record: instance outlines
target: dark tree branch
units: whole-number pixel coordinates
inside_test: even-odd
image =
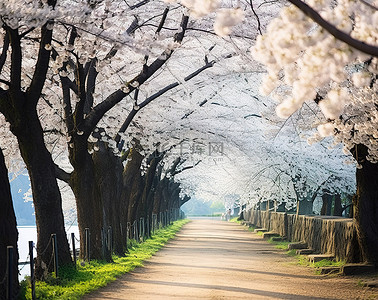
[[[156,30],[156,34],[160,33],[160,32],[164,25],[169,11],[169,10],[168,6],[167,8],[164,9],[166,10],[164,10],[162,18]]]
[[[160,155],[158,150],[157,149],[155,150],[151,153],[149,155],[146,159],[146,164],[149,165],[150,165],[150,164],[154,158],[160,157],[158,156]]]
[[[139,26],[139,21],[137,17],[135,16],[134,15],[134,19],[133,21],[129,27],[126,31],[127,34],[132,35]]]
[[[92,60],[88,61],[87,61],[84,66],[84,78],[87,78],[88,74],[91,64],[91,62]]]
[[[191,110],[190,112],[186,113],[184,113],[186,114],[182,116],[181,119],[182,120],[187,118],[195,112],[195,110]]]
[[[130,90],[126,93],[124,92],[120,89],[114,92],[110,95],[103,101],[95,106],[87,116],[85,124],[83,130],[84,128],[86,132],[91,132],[103,116],[104,114],[112,108],[118,103],[125,97],[131,93],[135,88],[129,84],[127,86]],[[131,82],[135,82],[135,79],[131,81]]]
[[[150,103],[157,98],[161,96],[170,90],[180,85],[180,82],[174,82],[147,98],[137,106],[137,108],[133,107],[133,108],[120,128],[117,135],[116,134],[115,140],[119,147],[119,144],[121,137],[119,134],[125,132],[131,123],[133,119],[139,111]],[[183,79],[186,82],[198,75],[205,70],[212,67],[215,63],[215,61],[210,61],[212,62],[207,62],[204,66],[200,68]]]
[[[37,28],[34,27],[32,27],[30,28],[21,34],[20,33],[20,38],[24,38],[25,36]]]
[[[76,84],[78,88],[78,94],[79,100],[76,105],[75,107],[74,114],[74,119],[75,125],[76,127],[80,127],[80,130],[84,130],[81,127],[83,123],[84,119],[84,110],[87,98],[85,86],[85,77],[84,66],[80,63],[78,59],[77,60],[77,64],[76,62],[77,69],[75,74]],[[85,132],[86,135],[90,135],[90,130],[89,132]]]
[[[93,130],[104,114],[112,108],[118,103],[125,97],[135,90],[136,86],[140,86],[142,84],[148,79],[168,61],[174,50],[172,49],[167,49],[162,55],[162,56],[156,59],[151,65],[146,68],[143,68],[142,72],[127,84],[128,91],[126,92],[119,89],[110,95],[102,102],[95,106],[88,115],[86,121],[85,127],[85,131],[89,132]],[[188,16],[183,15],[181,25],[181,30],[175,37],[175,42],[180,43],[182,42],[186,29],[188,22]]]
[[[46,50],[46,45],[51,45],[52,37],[52,30],[48,30],[47,27],[52,24],[52,21],[48,21],[41,29],[41,40],[39,46],[38,58],[33,76],[32,81],[28,90],[27,93],[34,105],[36,105],[40,97],[46,79],[46,75],[48,70],[50,58],[51,50]]]
[[[10,69],[11,69],[10,79],[11,85],[11,89],[15,91],[16,89],[17,91],[21,90],[21,71],[22,57],[22,53],[20,39],[17,28],[16,30],[12,29],[8,27],[6,27],[6,29],[8,33],[12,50],[11,55],[11,65]]]
[[[257,28],[260,34],[261,35],[262,35],[261,26],[260,20],[255,10],[253,5],[253,1],[251,0],[250,0],[249,3],[252,11],[256,18],[258,24],[258,28]]]
[[[137,105],[139,94],[139,88],[136,88],[134,92],[134,104]]]
[[[75,82],[74,82],[67,77],[63,77],[65,78],[65,83],[67,87],[71,90],[72,90],[77,96],[79,92],[78,87]]]
[[[118,147],[120,146],[119,144],[121,140],[121,138],[120,133],[124,133],[130,124],[133,119],[136,115],[138,111],[133,108],[128,115],[126,119],[120,128],[115,138],[116,144],[117,142]],[[121,150],[120,148],[119,150]]]
[[[74,45],[75,40],[77,37],[78,36],[76,27],[72,26],[71,25],[71,30],[68,42],[69,45],[72,46]]]
[[[353,206],[353,203],[349,203],[351,204],[348,204],[342,207],[342,212],[343,212],[349,207]]]
[[[55,170],[56,178],[65,182],[68,184],[70,183],[71,173],[69,173],[60,168],[59,166],[55,164]]]
[[[250,117],[254,117],[261,118],[263,117],[261,115],[253,114],[249,114],[245,116],[242,118],[246,119]]]
[[[129,6],[130,10],[133,10],[142,6],[150,2],[150,0],[144,0],[131,6]]]
[[[97,58],[93,58],[90,62],[88,67],[89,69],[87,73],[86,80],[86,98],[84,110],[84,113],[87,114],[89,113],[92,107],[94,102],[93,93],[95,92],[95,88],[96,80],[98,73],[95,67],[97,62]]]
[[[166,174],[168,174],[168,173],[172,175],[173,175],[173,174],[176,170],[176,169],[180,163],[181,161],[181,157],[177,157],[173,163],[170,169],[167,170]]]
[[[142,109],[143,108],[149,104],[151,102],[157,98],[161,96],[170,90],[176,87],[180,84],[178,81],[167,86],[161,90],[147,98],[142,102],[138,105],[138,110]]]
[[[0,78],[0,82],[9,86],[12,84],[8,81],[1,79]]]
[[[186,170],[191,169],[198,165],[198,164],[202,162],[200,159],[198,162],[197,162],[193,165],[184,167],[181,169],[173,172],[172,175],[173,176],[174,176],[181,173],[182,172]]]
[[[0,88],[0,111],[11,124],[13,120],[15,115],[15,108],[12,104],[11,102],[11,98],[9,92],[9,90],[4,90]]]
[[[204,100],[198,105],[201,107],[205,104],[206,104],[208,100],[204,99],[206,100]]]
[[[107,54],[104,60],[106,60],[110,59],[114,57],[118,51],[116,47],[112,47],[112,48]]]
[[[72,112],[71,100],[70,93],[70,83],[73,83],[66,77],[61,77],[60,79],[62,84],[63,100],[63,104],[65,117],[65,121],[68,133],[70,134],[73,132],[74,128],[74,122]]]
[[[195,110],[193,110],[187,113],[183,116],[182,115],[181,120],[185,119],[187,118],[195,112]],[[207,103],[209,101],[205,99],[206,100],[204,100],[198,105],[201,107]]]
[[[7,50],[8,52],[10,42],[9,38],[9,34],[8,31],[7,31],[4,37],[3,42],[2,52],[0,56],[0,74],[2,70],[6,60],[7,54]]]
[[[365,43],[359,40],[353,38],[348,34],[340,30],[329,22],[322,18],[320,14],[308,5],[300,0],[287,0],[301,10],[304,14],[310,18],[318,24],[337,39],[344,42],[354,48],[362,52],[373,56],[378,57],[378,47],[371,45]]]
[[[49,133],[58,134],[62,136],[64,136],[63,132],[57,129],[46,129],[42,131],[44,132],[42,133]]]
[[[180,207],[191,199],[191,197],[187,195],[185,195],[184,198],[183,197],[180,201]]]

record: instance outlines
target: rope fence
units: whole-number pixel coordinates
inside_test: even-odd
[[[139,243],[143,242],[148,238],[155,234],[157,230],[165,227],[171,224],[175,221],[181,218],[182,214],[179,209],[171,209],[158,214],[154,213],[150,215],[140,217],[132,222],[127,221],[125,227],[120,222],[121,234],[126,240],[126,254],[129,243],[133,241]],[[71,253],[75,268],[77,263],[77,256],[80,251],[84,251],[82,255],[85,261],[90,262],[91,258],[91,246],[90,229],[85,227],[84,234],[84,249],[76,248],[76,242],[80,244],[80,239],[77,238],[74,233],[71,233]],[[43,250],[38,255],[40,256],[45,255],[48,250],[51,249],[51,257],[47,266],[47,270],[53,269],[56,279],[59,275],[58,252],[58,244],[56,234],[51,234],[49,241]],[[29,241],[29,252],[26,260],[17,264],[23,266],[17,270],[19,274],[24,269],[26,265],[30,264],[30,277],[32,300],[36,300],[35,291],[35,277],[34,254],[34,249],[37,250],[33,241]],[[7,246],[7,268],[4,276],[0,281],[0,285],[7,283],[7,300],[11,298],[13,287],[11,278],[13,278],[12,269],[14,250],[12,246]],[[112,226],[102,228],[102,239],[103,251],[108,251],[112,256],[114,239]],[[127,228],[124,236],[122,228]]]

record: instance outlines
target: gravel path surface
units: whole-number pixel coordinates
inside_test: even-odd
[[[83,298],[86,299],[224,299],[288,299],[299,300],[322,299],[378,299],[378,289],[362,288],[357,285],[359,278],[353,277],[317,276],[312,269],[295,265],[295,259],[287,256],[257,235],[248,231],[238,224],[215,220],[196,219],[185,225],[175,238],[146,263],[144,268],[139,268],[105,287]]]

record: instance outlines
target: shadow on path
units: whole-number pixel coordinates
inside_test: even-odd
[[[150,265],[154,265],[163,267],[168,266],[176,267],[180,268],[184,267],[185,268],[209,269],[219,270],[221,272],[227,270],[227,271],[236,272],[241,272],[255,274],[260,274],[274,276],[279,276],[289,278],[294,278],[313,279],[320,280],[323,278],[320,276],[312,275],[306,275],[292,274],[282,273],[270,272],[255,270],[249,270],[238,268],[223,267],[203,266],[198,266],[181,264],[177,264],[166,262],[167,263],[162,263],[151,261],[145,264],[146,267]],[[140,270],[143,272],[143,269]]]
[[[253,295],[259,296],[270,297],[280,299],[305,300],[321,300],[330,299],[334,300],[337,298],[321,297],[317,297],[301,295],[290,294],[286,293],[274,292],[262,290],[253,289],[228,286],[214,285],[198,284],[178,282],[172,282],[153,280],[146,280],[134,278],[129,280],[130,284],[132,282],[140,283],[144,285],[163,285],[175,287],[182,287],[200,289],[208,289],[212,290],[234,292],[247,294],[252,296]]]

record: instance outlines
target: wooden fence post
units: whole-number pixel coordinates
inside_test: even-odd
[[[75,241],[75,237],[74,233],[71,233],[72,247],[73,254],[74,266],[76,270],[76,260],[77,262],[76,254]]]
[[[55,276],[57,279],[58,275],[58,270],[59,266],[58,265],[58,249],[56,233],[51,235],[52,239],[53,252],[54,262],[54,268]]]
[[[90,233],[89,228],[85,228],[85,258],[89,263],[90,259]]]
[[[113,235],[112,228],[110,225],[108,228],[108,251],[110,252],[110,256],[112,255],[113,251]]]
[[[7,275],[8,273],[7,280],[7,298],[8,300],[12,300],[13,298],[13,258],[14,252],[13,246],[7,246]]]
[[[34,244],[33,241],[29,241],[29,249],[30,267],[30,274],[31,288],[32,300],[34,300],[36,299],[35,290],[35,280],[34,265],[34,261],[33,244]]]

